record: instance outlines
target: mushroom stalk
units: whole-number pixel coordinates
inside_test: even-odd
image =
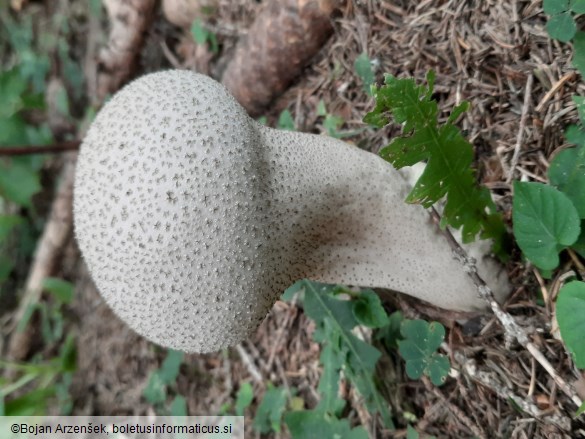
[[[380,158],[334,138],[269,129],[252,120],[221,85],[206,76],[184,71],[168,71],[145,76],[122,89],[98,114],[81,147],[76,180],[74,208],[76,235],[84,257],[100,292],[114,311],[136,331],[161,345],[193,352],[211,352],[242,341],[255,330],[284,289],[300,278],[307,278],[323,282],[389,288],[451,310],[472,310],[484,307],[473,284],[422,207],[403,203],[409,188],[402,175]],[[507,287],[506,277],[496,265],[482,259],[477,262],[480,273],[494,291],[504,294]]]

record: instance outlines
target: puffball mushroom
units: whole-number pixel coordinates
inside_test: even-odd
[[[257,328],[283,290],[301,277],[323,282],[387,288],[415,296],[445,309],[474,310],[484,306],[467,274],[422,207],[404,203],[409,188],[402,176],[380,157],[333,138],[271,129],[252,120],[224,87],[210,78],[188,71],[167,71],[146,75],[123,88],[100,110],[80,148],[75,184],[74,209],[76,237],[92,277],[108,305],[137,332],[160,345],[190,352],[211,352],[241,342]],[[507,284],[495,265],[479,260],[479,271],[494,291],[503,292]]]

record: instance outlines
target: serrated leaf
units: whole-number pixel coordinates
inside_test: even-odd
[[[237,393],[235,405],[235,412],[237,416],[243,416],[246,408],[250,405],[254,398],[253,389],[250,383],[246,382],[241,384],[239,389]]]
[[[583,343],[583,338],[585,334],[585,282],[577,281],[573,281],[564,285],[560,290],[556,304],[556,315],[562,339],[569,350],[573,355],[576,366],[585,370],[585,343]]]
[[[472,166],[474,154],[472,146],[462,136],[453,123],[465,110],[468,104],[464,102],[455,108],[445,125],[438,126],[438,103],[432,99],[434,74],[431,70],[427,76],[428,86],[417,86],[412,79],[398,79],[390,75],[386,75],[386,84],[375,91],[376,105],[373,111],[367,114],[364,120],[377,126],[388,121],[387,114],[392,114],[395,122],[403,125],[403,135],[395,138],[390,144],[381,150],[380,156],[391,163],[398,169],[427,160],[425,170],[407,198],[407,202],[420,204],[427,209],[446,195],[446,201],[442,226],[448,225],[461,230],[464,243],[470,242],[479,234],[481,239],[494,238],[494,251],[503,256],[503,239],[505,235],[505,226],[487,189],[478,186]]]
[[[330,342],[321,347],[320,362],[323,366],[323,371],[319,382],[318,389],[321,399],[316,410],[327,412],[333,415],[338,416],[345,405],[345,401],[338,397],[339,384],[340,364],[341,362],[333,348]]]
[[[372,70],[371,62],[366,52],[362,52],[356,59],[354,63],[354,67],[358,76],[359,76],[362,82],[362,87],[365,92],[370,96],[372,95],[371,86],[374,82],[374,74]]]
[[[580,218],[585,218],[585,146],[582,145],[577,147],[566,149],[558,153],[552,161],[549,168],[548,173],[549,180],[552,185],[569,197],[579,214]]]
[[[585,77],[585,32],[579,31],[575,35],[573,41],[574,54],[573,55],[573,64],[579,71],[582,77]],[[583,119],[581,122],[583,123]]]
[[[546,25],[546,28],[551,38],[557,39],[562,42],[568,42],[575,36],[577,29],[576,24],[570,12],[566,11],[556,15],[551,16]]]
[[[398,341],[399,351],[400,354],[406,362],[406,372],[410,379],[419,379],[424,374],[428,376],[435,385],[439,386],[444,383],[450,368],[449,360],[443,355],[436,352],[443,340],[445,335],[445,329],[440,323],[436,322],[429,323],[423,320],[418,319],[414,320],[404,320],[401,326],[401,330],[404,340]]]
[[[27,207],[31,207],[31,197],[41,189],[38,174],[28,167],[14,159],[10,163],[4,162],[0,162],[0,194],[10,200],[22,206]]]
[[[369,439],[366,430],[362,427],[351,428],[347,419],[338,419],[317,411],[297,411],[286,414],[284,419],[293,439],[306,439],[310,438],[323,439],[327,438],[338,439]]]
[[[568,10],[569,8],[569,0],[543,0],[543,9],[546,14],[551,15],[558,14]]]
[[[580,234],[580,224],[578,212],[569,198],[564,194],[551,186],[532,182],[516,182],[514,184],[513,213],[513,228],[517,243],[527,258],[538,267],[545,270],[551,270],[557,267],[559,263],[558,253],[575,242]]]
[[[279,433],[281,429],[281,420],[286,406],[288,393],[285,388],[274,387],[270,384],[260,404],[257,409],[253,425],[255,430],[263,434],[267,434],[273,431]]]
[[[343,365],[345,375],[357,389],[364,399],[366,407],[373,412],[379,412],[387,428],[394,428],[387,403],[380,394],[374,381],[375,366],[381,354],[378,350],[369,344],[357,338],[351,331],[359,323],[355,317],[352,301],[342,300],[333,296],[338,289],[334,286],[326,285],[303,280],[296,288],[304,288],[304,297],[303,301],[305,314],[315,321],[318,328],[314,336],[316,340],[326,340],[334,350],[333,358],[338,358],[336,368],[340,369]]]

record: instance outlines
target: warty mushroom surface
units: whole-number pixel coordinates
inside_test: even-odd
[[[284,289],[303,277],[323,282],[387,288],[409,294],[449,310],[476,310],[484,307],[472,282],[423,208],[403,202],[410,187],[396,170],[376,155],[329,137],[270,129],[252,120],[223,86],[202,74],[175,70],[146,75],[123,88],[103,107],[90,128],[80,150],[74,192],[75,234],[91,275],[109,306],[138,333],[161,345],[190,352],[211,352],[241,342],[257,328]],[[480,258],[477,268],[494,292],[506,294],[507,277],[497,265]]]

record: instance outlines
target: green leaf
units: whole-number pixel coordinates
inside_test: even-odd
[[[314,411],[297,411],[286,414],[284,419],[293,439],[323,439],[327,438],[338,439],[368,439],[368,435],[365,429],[361,426],[351,429],[348,420],[335,418],[323,413]]]
[[[398,341],[402,339],[401,332],[401,325],[404,318],[400,311],[396,311],[389,316],[389,323],[385,326],[379,329],[376,334],[376,338],[382,342],[388,351],[392,351],[398,349]]]
[[[14,263],[9,258],[4,255],[0,255],[0,285],[6,280],[12,271],[14,267]]]
[[[188,415],[187,410],[187,404],[185,399],[182,395],[177,395],[173,400],[170,406],[170,410],[171,416],[178,417],[183,417]]]
[[[585,146],[583,145],[577,147],[566,149],[558,153],[552,161],[549,168],[548,173],[549,180],[551,184],[566,195],[573,203],[579,214],[580,218],[585,219]]]
[[[574,416],[575,418],[579,416],[584,413],[585,413],[585,400],[580,406],[577,411],[576,411]],[[1,417],[1,413],[0,415]]]
[[[175,382],[179,373],[180,365],[183,363],[184,353],[180,351],[169,349],[167,355],[160,368],[158,372],[159,372],[162,382],[167,385]]]
[[[277,124],[277,128],[284,130],[288,130],[293,131],[295,130],[295,124],[292,115],[288,109],[284,109],[280,114]]]
[[[406,439],[419,439],[419,435],[417,431],[409,424],[407,427],[407,432]]]
[[[74,290],[74,285],[67,281],[61,279],[55,278],[45,278],[43,282],[43,288],[50,292],[54,297],[58,299],[61,303],[68,304],[73,300]]]
[[[246,408],[250,405],[254,398],[253,389],[250,383],[246,382],[241,384],[239,389],[237,393],[235,405],[235,412],[237,416],[243,416]]]
[[[28,167],[13,159],[10,163],[0,162],[0,194],[10,200],[25,207],[31,207],[31,197],[41,189],[38,174]]]
[[[319,404],[316,410],[329,413],[338,417],[345,406],[345,401],[338,397],[339,384],[340,364],[342,361],[330,343],[328,343],[322,346],[320,357],[320,362],[323,366],[323,372],[319,382],[318,389],[321,399]]]
[[[585,32],[579,31],[575,35],[573,41],[574,54],[573,55],[573,64],[579,71],[582,77],[585,77]],[[583,123],[583,119],[581,122]]]
[[[23,222],[23,218],[19,216],[15,215],[0,215],[0,243],[2,243],[11,233],[14,228]]]
[[[567,11],[569,8],[569,0],[543,0],[543,9],[545,13],[549,15],[553,15],[561,13]]]
[[[404,340],[398,341],[399,349],[400,354],[406,362],[406,372],[410,379],[418,379],[424,374],[428,376],[434,384],[438,386],[443,385],[450,370],[450,365],[447,357],[436,352],[443,340],[445,335],[445,329],[440,323],[436,322],[429,323],[423,320],[418,319],[416,320],[406,320],[402,322],[401,330]]]
[[[472,166],[474,155],[473,148],[463,137],[453,123],[467,108],[468,104],[464,102],[454,109],[446,124],[438,126],[438,117],[439,112],[436,100],[432,99],[434,79],[434,74],[431,70],[427,76],[428,86],[417,86],[412,78],[399,79],[387,74],[384,87],[376,89],[376,105],[373,111],[367,114],[363,121],[380,126],[388,122],[388,113],[393,116],[395,123],[403,125],[403,135],[394,138],[392,142],[381,150],[380,156],[399,169],[405,166],[411,166],[422,161],[428,161],[423,173],[406,200],[410,203],[417,203],[427,208],[446,196],[446,201],[442,226],[449,225],[462,231],[463,242],[470,242],[479,234],[482,239],[494,238],[494,251],[503,256],[503,239],[506,233],[503,221],[495,206],[487,189],[478,186]]]
[[[575,243],[571,245],[571,248],[575,250],[581,257],[585,258],[585,221],[584,219],[581,223],[581,232],[579,236],[579,237]]]
[[[575,125],[570,125],[565,131],[566,140],[570,143],[581,146],[585,144],[585,130],[582,129],[582,127]]]
[[[31,391],[20,397],[5,402],[5,406],[4,408],[6,416],[43,416],[47,414],[47,410],[52,398],[55,396],[56,390],[55,386],[51,386],[46,388],[39,388]]]
[[[389,322],[388,316],[382,305],[379,296],[374,292],[370,290],[363,290],[352,303],[353,303],[353,310],[356,320],[363,325],[372,328],[379,328],[388,324]]]
[[[200,18],[196,18],[193,22],[191,26],[191,33],[196,43],[202,45],[207,42],[208,35],[208,31],[204,28],[202,20]]]
[[[514,186],[513,211],[513,228],[517,243],[527,258],[538,267],[544,270],[551,270],[557,267],[559,263],[558,253],[575,242],[580,233],[579,215],[571,200],[564,194],[551,186],[538,183],[515,181]]]
[[[23,106],[22,97],[27,88],[27,82],[20,74],[19,70],[13,67],[13,69],[0,73],[0,101],[2,104],[0,107],[0,118],[7,118],[17,113]]]
[[[370,96],[372,95],[371,86],[374,82],[374,74],[372,69],[371,62],[366,52],[362,52],[356,59],[354,63],[354,67],[358,76],[359,76],[362,82],[362,87],[366,93]]]
[[[260,404],[257,409],[253,425],[255,430],[263,434],[266,434],[272,432],[280,433],[282,416],[286,407],[288,393],[286,389],[284,388],[273,387],[271,383],[269,383],[268,388]]]
[[[323,100],[321,99],[318,104],[316,112],[317,112],[317,116],[326,116],[327,114],[327,112],[325,104]]]
[[[573,355],[576,366],[585,370],[585,343],[582,341],[585,334],[585,282],[577,281],[573,281],[564,285],[560,290],[556,304],[556,315],[562,339],[565,343],[568,349]]]
[[[576,24],[570,12],[568,11],[551,16],[546,25],[546,28],[551,38],[557,39],[562,42],[568,42],[575,36],[577,29]]]
[[[354,306],[352,302],[334,296],[339,289],[333,286],[303,280],[296,283],[296,291],[303,289],[305,295],[303,301],[305,314],[315,321],[317,326],[314,336],[315,340],[328,343],[333,351],[330,359],[336,362],[336,369],[343,368],[345,376],[357,389],[364,399],[366,406],[371,412],[379,412],[387,428],[394,428],[387,403],[380,394],[374,380],[375,366],[381,354],[378,350],[369,344],[359,339],[352,333],[352,329],[359,323],[354,314]]]
[[[582,123],[585,119],[585,97],[581,96],[573,96],[572,99],[576,106],[578,113],[580,119]]]
[[[166,386],[162,380],[158,371],[154,371],[156,372],[152,373],[146,386],[143,392],[144,397],[149,403],[154,404],[158,404],[163,403],[166,399]]]
[[[585,12],[585,0],[571,0],[570,8],[573,13],[578,14],[584,14]]]

